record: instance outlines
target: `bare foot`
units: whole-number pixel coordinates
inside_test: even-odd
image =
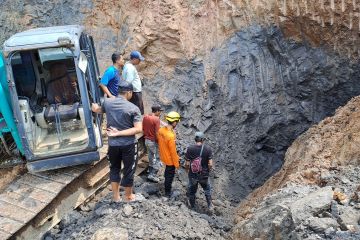
[[[115,202],[120,202],[121,201],[121,197],[119,195],[117,196],[113,196],[112,201]]]
[[[134,201],[135,201],[136,197],[136,195],[134,194],[129,195],[131,196],[126,196],[125,199],[125,201],[129,202]]]

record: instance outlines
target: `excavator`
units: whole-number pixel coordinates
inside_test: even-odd
[[[0,179],[0,239],[39,239],[69,213],[95,195],[99,191],[107,186],[109,169],[106,157],[106,144],[103,144],[101,131],[102,115],[91,112],[91,103],[101,104],[103,95],[99,88],[99,71],[93,39],[82,26],[70,25],[32,29],[16,34],[5,41],[0,58]],[[138,133],[135,156],[137,163],[136,176],[147,169],[143,135]],[[27,170],[23,168],[25,163]]]
[[[93,38],[84,32],[83,27],[76,25],[31,29],[14,35],[5,41],[0,59],[0,129],[1,153],[0,166],[10,166],[25,162],[28,170],[32,172],[37,172],[77,165],[94,163],[100,158],[98,149],[102,146],[101,131],[102,116],[91,112],[91,103],[101,103],[102,94],[98,87],[99,71]]]

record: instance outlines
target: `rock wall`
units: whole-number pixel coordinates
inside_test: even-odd
[[[68,24],[82,24],[94,36],[100,65],[102,70],[111,63],[109,57],[113,51],[124,51],[126,55],[133,49],[140,49],[147,60],[139,69],[145,82],[144,93],[147,107],[155,100],[166,106],[166,110],[175,109],[184,117],[179,128],[180,151],[184,151],[186,145],[192,141],[192,134],[197,130],[205,131],[215,152],[216,170],[215,188],[220,195],[238,201],[280,169],[287,148],[293,140],[314,123],[333,113],[335,109],[360,92],[359,79],[358,45],[359,4],[351,0],[341,1],[271,0],[242,1],[238,0],[127,0],[123,1],[109,0],[58,0],[44,1],[2,0],[0,18],[0,43],[15,32],[34,27]]]
[[[360,137],[359,133],[360,103],[360,97],[355,97],[343,107],[338,109],[333,117],[326,118],[317,125],[312,127],[294,141],[287,151],[284,164],[280,171],[273,176],[262,186],[249,195],[246,201],[242,202],[238,210],[237,224],[233,230],[235,239],[253,239],[257,238],[266,239],[325,239],[359,239],[360,235],[360,177],[360,158],[358,148]]]
[[[347,59],[320,48],[313,48],[304,43],[300,43],[286,39],[280,29],[276,27],[262,28],[258,26],[253,26],[236,33],[218,49],[211,54],[217,70],[212,80],[207,81],[207,89],[201,98],[205,99],[201,104],[189,95],[196,96],[197,92],[185,95],[188,91],[178,88],[189,103],[185,117],[189,119],[189,126],[209,133],[211,145],[216,146],[216,157],[221,173],[220,185],[227,195],[235,199],[245,197],[253,188],[257,187],[281,167],[286,149],[293,140],[310,126],[331,114],[337,107],[345,104],[350,97],[359,94],[360,89],[357,83],[359,78],[358,63],[352,63]],[[190,100],[194,101],[193,105]]]

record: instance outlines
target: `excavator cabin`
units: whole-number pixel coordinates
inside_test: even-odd
[[[100,103],[100,92],[98,86],[98,80],[99,72],[92,37],[83,32],[83,28],[79,26],[65,26],[61,27],[55,27],[35,29],[16,34],[4,43],[4,53],[6,60],[7,72],[13,112],[15,120],[24,150],[25,157],[30,171],[40,171],[74,165],[89,163],[99,159],[98,148],[102,146],[101,137],[101,116],[91,113],[91,103]]]

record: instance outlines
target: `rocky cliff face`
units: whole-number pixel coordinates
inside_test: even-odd
[[[197,130],[205,131],[209,139],[208,143],[214,148],[216,164],[215,188],[221,195],[238,202],[255,188],[259,186],[282,166],[285,151],[292,141],[310,126],[333,113],[335,109],[360,92],[358,55],[359,5],[354,1],[306,1],[266,0],[248,1],[222,0],[157,0],[140,1],[136,0],[117,1],[113,0],[66,0],[38,1],[2,0],[0,18],[0,42],[15,32],[34,27],[68,24],[82,24],[94,36],[100,65],[103,70],[111,63],[109,57],[113,51],[125,51],[126,56],[132,49],[139,49],[148,60],[139,68],[145,83],[144,92],[147,107],[155,100],[170,109],[178,110],[184,116],[179,131],[181,151],[192,141],[193,133]]]
[[[359,239],[360,235],[360,182],[359,153],[358,148],[359,136],[360,98],[356,97],[345,106],[337,110],[335,116],[327,118],[311,128],[294,141],[287,151],[284,164],[281,170],[273,176],[262,186],[256,190],[240,205],[237,220],[237,224],[234,230],[234,237],[238,239],[252,239],[256,238],[267,239]]]

